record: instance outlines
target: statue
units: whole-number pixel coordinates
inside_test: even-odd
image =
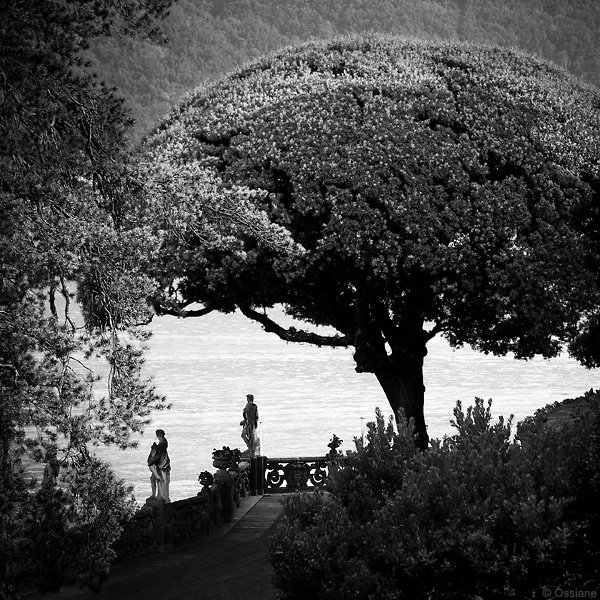
[[[250,457],[255,457],[260,451],[260,441],[257,434],[258,420],[259,419],[257,406],[254,403],[254,396],[251,394],[246,395],[247,403],[243,410],[243,419],[240,423],[242,430],[241,436],[245,443],[247,444]]]
[[[57,458],[57,452],[56,448],[49,448],[46,453],[46,464],[44,470],[42,482],[42,488],[56,487],[57,481],[60,471],[60,464]]]
[[[150,480],[151,484],[152,494],[148,501],[152,500],[166,503],[170,502],[169,495],[170,471],[171,471],[170,460],[167,450],[168,446],[168,442],[163,429],[157,429],[155,433],[158,441],[153,443],[147,460],[151,475]]]

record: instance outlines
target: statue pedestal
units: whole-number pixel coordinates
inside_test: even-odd
[[[231,522],[233,518],[234,506],[234,500],[233,477],[229,472],[222,468],[218,468],[214,476],[214,483],[211,487],[212,491],[220,495],[221,509],[223,518],[226,523]]]
[[[155,507],[162,506],[165,504],[165,500],[155,496],[151,496],[147,498],[146,497],[145,506],[151,507]]]
[[[145,507],[151,509],[153,514],[153,531],[154,545],[157,552],[164,552],[172,549],[173,545],[173,512],[171,504],[159,498],[152,496],[146,499]]]

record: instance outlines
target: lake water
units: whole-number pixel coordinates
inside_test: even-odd
[[[367,421],[373,420],[376,406],[390,416],[391,410],[374,376],[355,372],[351,349],[336,349],[286,343],[238,313],[227,315],[214,313],[197,319],[156,318],[152,324],[153,336],[151,340],[147,366],[159,391],[167,396],[173,408],[155,414],[137,449],[125,451],[103,448],[98,453],[111,462],[117,474],[133,485],[136,498],[141,504],[151,491],[146,459],[156,428],[163,428],[167,435],[172,466],[171,481],[171,500],[194,496],[200,489],[196,479],[202,470],[214,471],[211,459],[212,449],[224,446],[244,448],[240,424],[246,393],[253,393],[259,410],[263,454],[267,456],[323,455],[328,451],[327,444],[334,433],[344,440],[341,450],[354,449],[353,438],[360,435]],[[514,414],[518,421],[546,404],[580,395],[590,388],[600,388],[600,373],[587,370],[565,355],[551,360],[517,361],[510,357],[487,356],[465,348],[454,351],[442,338],[431,340],[425,366],[426,401],[425,416],[430,436],[437,437],[452,433],[450,423],[456,400],[470,405],[475,397],[492,398],[494,416]]]

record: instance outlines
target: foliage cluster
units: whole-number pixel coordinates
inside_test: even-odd
[[[114,547],[122,531],[122,523],[134,513],[135,506],[130,489],[125,486],[123,481],[117,480],[108,465],[91,456],[86,462],[80,461],[78,465],[67,464],[63,469],[60,486],[43,484],[40,490],[31,496],[24,519],[24,527],[20,528],[16,555],[12,556],[12,564],[27,577],[30,585],[36,585],[41,592],[54,591],[64,582],[74,582],[97,591],[108,573],[109,564],[115,557]]]
[[[90,55],[95,67],[106,80],[117,85],[134,109],[137,135],[145,134],[184,93],[205,81],[215,80],[245,63],[269,52],[310,39],[324,39],[347,34],[379,32],[430,39],[456,40],[518,48],[555,62],[572,73],[596,84],[600,83],[597,32],[600,26],[600,8],[597,3],[578,0],[505,0],[501,2],[482,0],[340,0],[321,2],[310,0],[178,0],[164,26],[169,42],[167,46],[159,46],[143,41],[128,42],[126,47],[116,39],[100,40],[92,46]]]
[[[238,447],[232,449],[228,446],[224,446],[220,449],[213,449],[212,456],[213,459],[222,459],[227,460],[236,465],[240,462],[241,458],[241,452]]]
[[[126,208],[138,187],[128,163],[128,129],[132,119],[114,90],[94,79],[80,55],[92,38],[112,33],[156,39],[156,18],[165,13],[165,0],[43,0],[2,0],[0,30],[0,371],[0,598],[14,598],[18,581],[33,582],[43,590],[54,590],[70,578],[93,586],[106,575],[120,521],[132,512],[131,493],[93,454],[93,445],[113,443],[125,448],[132,444],[132,434],[141,431],[151,410],[165,403],[142,373],[145,333],[136,326],[150,318],[146,299],[152,284],[142,269],[147,260],[147,247],[152,247],[150,232],[127,219]],[[98,386],[98,364],[104,360],[109,364],[104,396]],[[83,316],[74,304],[77,292],[84,306]]]
[[[494,599],[538,597],[542,587],[596,591],[600,584],[600,512],[597,507],[600,491],[600,427],[599,392],[589,395],[594,408],[586,417],[576,415],[560,429],[548,429],[544,410],[518,424],[515,438],[511,437],[511,420],[492,423],[490,408],[480,398],[464,412],[459,403],[454,411],[456,434],[436,442],[425,454],[415,450],[406,422],[395,433],[378,412],[376,421],[369,424],[366,444],[356,439],[357,450],[340,459],[332,473],[328,493],[292,497],[286,501],[284,517],[270,550],[277,585],[288,598],[454,599],[481,597]]]
[[[203,486],[211,486],[214,482],[214,477],[212,473],[208,471],[204,471],[199,474],[198,478],[198,482]]]

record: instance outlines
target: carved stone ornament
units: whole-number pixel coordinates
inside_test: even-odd
[[[287,465],[284,470],[284,476],[286,480],[288,488],[301,488],[306,486],[309,478],[309,467],[305,462],[297,461]]]

